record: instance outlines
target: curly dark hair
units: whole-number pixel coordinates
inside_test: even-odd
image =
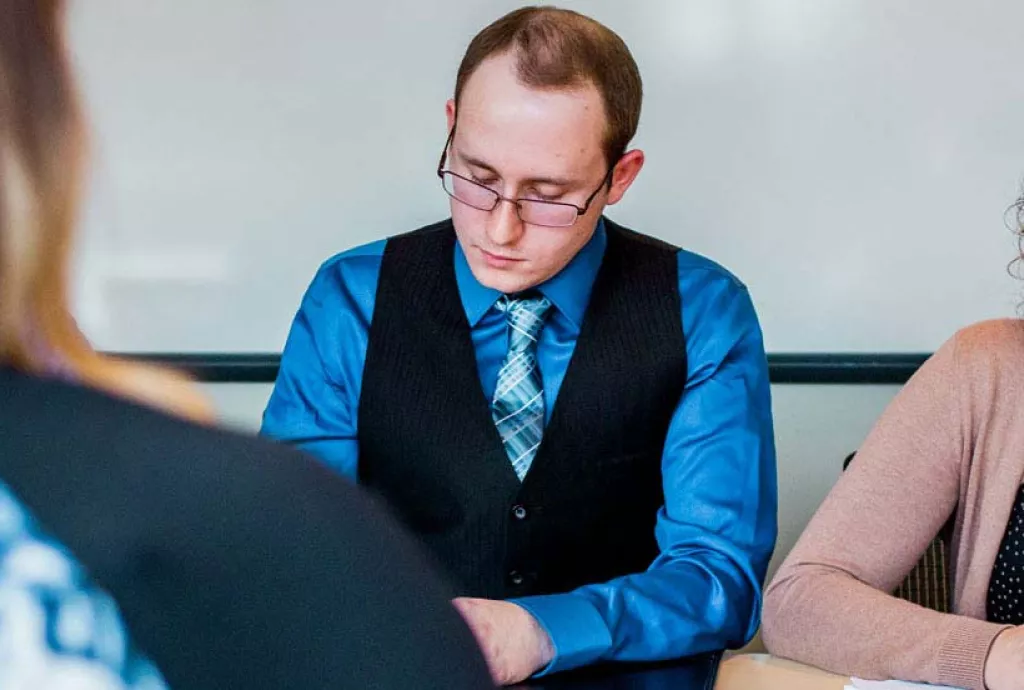
[[[1007,210],[1006,215],[1008,218],[1007,222],[1009,229],[1013,232],[1017,239],[1018,245],[1018,252],[1016,257],[1012,260],[1008,266],[1008,270],[1013,277],[1020,279],[1024,279],[1024,245],[1024,191],[1021,195]]]

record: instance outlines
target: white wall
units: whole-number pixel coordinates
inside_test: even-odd
[[[779,540],[771,572],[791,548],[812,514],[840,474],[842,461],[848,453],[856,449],[900,387],[885,385],[776,385],[772,388],[778,458],[779,488]]]
[[[1012,0],[571,0],[561,3],[605,21],[629,42],[645,78],[646,101],[637,142],[648,154],[648,165],[614,217],[626,224],[712,256],[749,283],[771,351],[930,351],[966,322],[1011,313],[1018,289],[1004,270],[1016,249],[1002,219],[1024,173],[1024,100],[1021,96],[1023,2]],[[95,162],[76,306],[83,327],[102,349],[278,351],[302,291],[320,262],[339,250],[440,218],[446,201],[433,172],[445,136],[443,110],[461,53],[473,34],[521,0],[380,0],[373,2],[258,0],[81,0],[72,4],[71,33],[95,132]]]

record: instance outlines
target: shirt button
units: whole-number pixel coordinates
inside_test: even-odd
[[[521,505],[515,505],[512,510],[512,514],[517,520],[521,520],[525,519],[527,515],[527,511],[525,507]]]
[[[513,570],[509,572],[508,577],[511,584],[515,586],[519,586],[523,584],[524,578],[522,574],[519,571]]]

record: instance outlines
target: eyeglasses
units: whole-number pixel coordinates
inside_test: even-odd
[[[587,198],[582,207],[570,203],[522,198],[509,198],[501,196],[498,192],[480,183],[445,169],[448,149],[454,136],[455,131],[453,127],[441,155],[437,173],[441,180],[444,191],[452,198],[475,209],[489,212],[494,210],[501,201],[508,201],[516,206],[518,216],[522,222],[533,225],[552,227],[565,227],[572,226],[580,216],[586,213],[591,203],[610,180],[615,166],[611,167],[598,188]]]

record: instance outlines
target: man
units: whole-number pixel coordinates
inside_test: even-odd
[[[644,165],[644,153],[627,149],[640,117],[641,81],[637,66],[619,36],[587,17],[555,8],[524,8],[497,20],[473,39],[459,68],[454,97],[446,106],[449,137],[437,172],[451,200],[451,220],[344,253],[324,263],[305,296],[285,348],[280,375],[264,417],[264,434],[300,445],[383,496],[448,571],[462,595],[455,603],[476,634],[496,680],[506,683],[603,660],[654,660],[742,645],[757,631],[762,583],[776,535],[775,457],[765,356],[757,318],[745,287],[722,268],[706,259],[626,230],[603,216],[604,208],[620,201]]]

